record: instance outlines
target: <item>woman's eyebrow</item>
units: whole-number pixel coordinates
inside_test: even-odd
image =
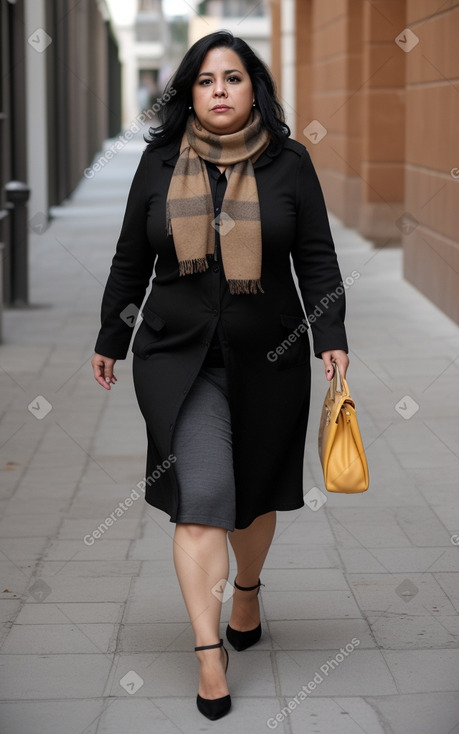
[[[214,76],[214,73],[212,72],[202,72],[197,76]],[[235,72],[242,73],[240,70],[236,69],[231,69],[229,70],[225,70],[225,72],[223,73],[227,74]]]

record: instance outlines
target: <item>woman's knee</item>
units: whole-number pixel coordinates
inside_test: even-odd
[[[210,525],[194,523],[178,522],[176,524],[176,528],[179,532],[187,535],[190,539],[197,540],[210,537],[212,535],[225,535],[228,531],[224,528]]]

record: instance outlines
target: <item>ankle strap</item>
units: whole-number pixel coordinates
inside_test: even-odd
[[[223,639],[221,638],[219,643],[208,645],[195,647],[194,650],[197,651],[221,647],[223,644]]]
[[[256,585],[249,587],[243,587],[237,584],[236,579],[234,581],[234,585],[237,589],[246,591],[250,591],[258,588],[261,586],[266,586],[260,582],[260,579],[258,579],[258,583]]]

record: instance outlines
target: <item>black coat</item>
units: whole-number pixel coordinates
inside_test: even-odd
[[[174,426],[181,406],[198,373],[217,327],[228,375],[236,489],[236,528],[245,528],[258,516],[273,510],[292,510],[303,506],[303,462],[310,396],[310,344],[304,310],[310,316],[315,356],[332,349],[348,350],[344,325],[345,295],[320,184],[305,146],[289,138],[277,154],[270,145],[254,165],[260,205],[262,233],[262,293],[230,296],[222,269],[217,263],[201,274],[180,277],[172,237],[166,234],[165,204],[168,188],[178,154],[178,144],[143,153],[131,186],[122,228],[102,301],[101,326],[95,347],[97,353],[120,360],[126,357],[132,334],[132,303],[140,309],[155,266],[151,290],[142,310],[143,319],[133,339],[133,376],[137,399],[146,422],[148,443],[145,496],[146,502],[167,512],[174,523],[178,506],[178,487],[173,463],[169,462]],[[302,306],[292,273],[291,255],[303,302]]]

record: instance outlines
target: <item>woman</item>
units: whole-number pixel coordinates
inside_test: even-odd
[[[327,380],[332,378],[334,362],[344,377],[348,366],[344,292],[320,185],[305,147],[291,138],[268,70],[244,41],[223,30],[202,38],[187,52],[169,87],[159,129],[152,130],[132,183],[123,224],[103,298],[101,326],[92,363],[96,381],[108,390],[116,381],[114,361],[126,358],[132,332],[122,313],[131,303],[140,308],[154,267],[155,275],[132,346],[134,386],[147,431],[146,502],[167,512],[175,526],[173,553],[178,579],[194,632],[200,668],[198,708],[207,717],[215,720],[228,712],[231,702],[225,675],[229,657],[219,633],[222,592],[229,570],[227,531],[237,562],[232,612],[225,636],[236,650],[243,651],[260,640],[259,577],[275,531],[276,511],[303,507],[303,460],[310,394],[310,348],[304,311],[291,273],[291,255],[305,309],[310,314],[315,356],[323,360]]]

